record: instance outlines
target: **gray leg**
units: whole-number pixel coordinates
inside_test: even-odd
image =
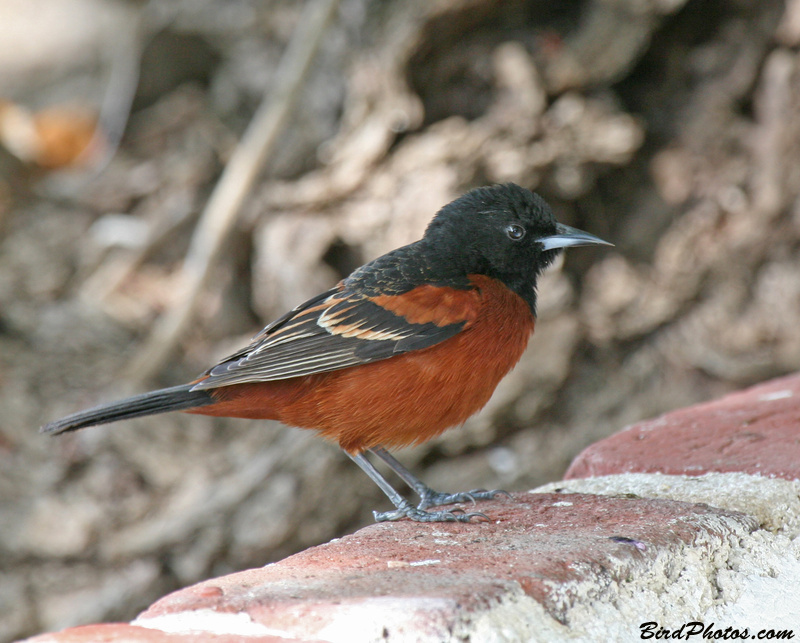
[[[506,491],[477,489],[466,492],[447,494],[435,491],[426,485],[408,470],[387,451],[382,446],[368,450],[381,459],[407,484],[419,495],[421,501],[417,508],[422,509],[443,505],[470,501],[474,504],[478,500],[492,499],[498,495],[510,496]]]
[[[414,507],[395,490],[368,460],[364,454],[352,455],[348,453],[347,455],[377,484],[395,506],[397,510],[390,512],[373,512],[376,521],[392,521],[406,518],[420,522],[468,522],[473,518],[482,518],[488,521],[488,517],[481,513],[464,513],[459,510],[450,511],[430,512]]]

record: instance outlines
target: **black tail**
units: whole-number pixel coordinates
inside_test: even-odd
[[[211,404],[215,401],[207,391],[191,391],[192,383],[179,386],[150,392],[76,413],[50,423],[41,428],[40,432],[54,435],[87,427],[127,419],[173,411],[186,410]]]

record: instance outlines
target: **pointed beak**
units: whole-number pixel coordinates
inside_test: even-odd
[[[612,244],[584,231],[560,223],[556,223],[557,234],[538,239],[544,250],[590,245],[601,245],[614,246]]]

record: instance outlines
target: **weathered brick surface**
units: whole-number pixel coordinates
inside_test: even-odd
[[[791,479],[800,479],[800,375],[796,374],[729,395],[718,400],[668,413],[658,418],[636,424],[589,447],[577,457],[565,475],[565,479],[635,472],[698,475],[708,472],[738,472]]]
[[[351,622],[369,630],[364,618],[377,617],[375,636],[384,628],[388,637],[398,633],[392,628],[413,626],[417,636],[446,640],[446,634],[463,628],[466,622],[519,590],[543,606],[556,621],[565,622],[574,603],[601,597],[612,584],[645,574],[657,557],[701,541],[711,548],[737,533],[737,538],[755,527],[754,522],[743,515],[674,501],[557,494],[515,494],[513,498],[480,505],[493,519],[492,523],[424,525],[406,522],[370,526],[350,536],[301,553],[272,565],[208,581],[165,597],[140,616],[138,622],[143,624],[167,615],[206,610],[248,614],[253,621],[285,636],[336,638]],[[368,636],[352,640],[373,640]]]
[[[27,640],[27,643],[241,643],[245,640],[249,643],[291,643],[291,639],[272,636],[257,636],[244,638],[234,634],[217,635],[206,632],[200,632],[193,634],[172,634],[153,629],[140,627],[123,623],[109,623],[70,628],[61,632],[41,635]]]

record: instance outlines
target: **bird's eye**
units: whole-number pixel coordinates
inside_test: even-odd
[[[521,239],[525,236],[526,230],[522,226],[515,224],[509,224],[506,228],[506,233],[509,238],[516,241]]]

